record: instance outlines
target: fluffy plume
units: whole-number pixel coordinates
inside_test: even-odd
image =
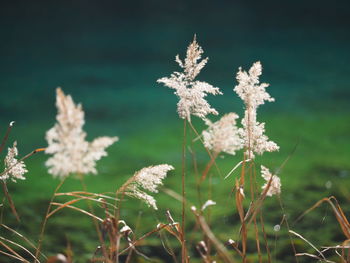
[[[159,165],[146,167],[135,173],[133,177],[132,177],[121,187],[121,191],[130,196],[141,200],[145,202],[148,206],[152,207],[157,210],[156,202],[153,196],[146,193],[145,190],[152,193],[158,193],[157,187],[163,184],[162,181],[166,176],[168,171],[175,169],[173,166],[167,164],[163,164]]]
[[[46,139],[48,143],[48,146],[45,152],[53,155],[47,160],[46,164],[49,168],[49,173],[54,176],[63,177],[67,176],[72,173],[77,173],[84,174],[91,173],[96,174],[96,162],[104,156],[107,156],[106,148],[118,140],[118,137],[100,137],[90,142],[85,141],[86,135],[82,128],[84,124],[84,113],[81,104],[75,105],[71,95],[65,95],[59,87],[57,90],[56,105],[58,113],[56,118],[57,122],[46,134]]]
[[[269,138],[265,134],[265,124],[257,122],[257,107],[265,103],[265,101],[273,102],[275,100],[265,91],[269,84],[259,82],[259,78],[262,73],[262,67],[260,62],[255,62],[248,72],[243,71],[240,67],[236,77],[239,84],[235,86],[234,90],[244,102],[245,106],[245,115],[242,121],[243,129],[240,129],[239,132],[244,141],[244,144],[247,150],[248,158],[254,158],[254,153],[262,154],[266,151],[270,152],[278,150],[279,148],[276,143],[269,141]]]
[[[26,172],[28,172],[25,165],[23,161],[18,161],[16,157],[18,156],[17,143],[16,141],[15,141],[12,148],[8,148],[8,152],[6,157],[5,158],[4,162],[5,166],[4,172],[0,177],[1,180],[6,180],[10,178],[11,178],[12,181],[16,182],[17,179],[23,180],[27,179],[23,176]]]
[[[180,118],[191,121],[191,115],[197,116],[203,119],[209,114],[217,115],[218,113],[215,109],[211,108],[205,97],[209,94],[217,95],[218,94],[222,94],[219,89],[205,82],[195,80],[195,79],[207,62],[208,58],[201,60],[203,50],[198,44],[195,37],[193,41],[188,47],[186,57],[184,61],[181,60],[178,55],[177,55],[175,60],[183,70],[183,72],[175,72],[169,77],[165,77],[157,80],[158,83],[162,83],[168,87],[175,90],[175,94],[179,97],[179,101],[177,105],[177,110]]]
[[[208,129],[203,131],[202,134],[205,147],[212,150],[216,153],[224,152],[229,154],[234,155],[237,150],[242,149],[243,145],[243,141],[239,135],[237,126],[236,125],[236,120],[238,117],[238,115],[234,113],[230,113],[225,115],[218,121],[213,123],[206,119],[206,124],[208,125]]]
[[[277,176],[270,173],[269,169],[263,166],[261,166],[261,174],[263,178],[264,178],[266,182],[262,187],[263,191],[266,189],[270,180],[271,179],[271,183],[267,191],[267,194],[265,195],[269,196],[276,195],[281,193],[281,185],[280,178]],[[272,177],[272,180],[271,178]]]

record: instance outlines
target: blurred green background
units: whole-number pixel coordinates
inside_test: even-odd
[[[253,62],[260,60],[264,68],[262,80],[272,85],[267,89],[277,101],[260,107],[258,118],[266,123],[267,134],[282,147],[279,152],[258,157],[256,162],[276,170],[297,146],[296,150],[281,172],[283,203],[292,228],[319,246],[340,244],[345,239],[329,207],[325,205],[309,214],[300,222],[292,224],[296,217],[320,199],[335,194],[348,216],[350,207],[349,203],[350,143],[349,30],[350,22],[348,1],[308,1],[159,1],[20,1],[1,1],[0,12],[0,128],[4,135],[9,121],[17,121],[8,143],[17,140],[20,155],[39,147],[45,147],[45,132],[55,123],[55,87],[60,86],[78,102],[82,102],[86,115],[86,130],[90,140],[99,135],[120,136],[120,141],[108,149],[109,155],[98,163],[99,176],[86,176],[87,188],[93,192],[112,192],[137,170],[153,164],[169,163],[177,168],[165,181],[165,187],[180,193],[182,122],[176,114],[176,98],[171,90],[156,83],[157,79],[179,69],[174,60],[176,54],[183,58],[187,47],[195,33],[210,62],[198,77],[220,88],[225,95],[207,98],[221,114],[234,111],[243,116],[243,105],[232,90],[236,83],[235,76],[239,66],[248,69]],[[16,223],[10,211],[6,210],[4,222],[35,241],[51,195],[59,181],[48,175],[44,164],[47,156],[40,154],[26,161],[29,171],[26,181],[8,185],[22,220],[21,224]],[[63,211],[49,222],[43,250],[48,256],[62,251],[70,241],[77,262],[87,262],[97,245],[97,238],[90,220],[74,211]],[[213,209],[213,229],[221,240],[238,239],[238,218],[231,193],[236,173],[225,181],[213,170],[213,199],[219,203]],[[122,211],[122,217],[134,227],[139,209],[143,211],[139,230],[140,234],[166,220],[165,210],[170,209],[175,219],[180,221],[180,203],[161,191],[157,196],[159,211],[153,212],[137,201],[127,200]],[[280,232],[274,232],[272,227],[281,221],[283,213],[276,198],[269,198],[264,209],[266,227],[270,240],[275,262],[292,262],[291,250],[284,225]],[[167,261],[169,257],[157,237],[148,239],[141,250],[152,258]],[[222,155],[218,161],[222,174],[226,174],[242,158]],[[197,205],[193,172],[189,158],[188,163],[188,199]],[[199,167],[203,168],[209,159],[204,150],[197,142],[195,146]],[[70,177],[61,191],[81,190],[80,182]],[[301,241],[299,252],[313,252]],[[199,119],[193,123],[200,130],[205,128]],[[191,222],[187,232],[195,233],[192,228]],[[196,234],[190,234],[190,239],[197,240]],[[8,261],[0,255],[0,262]]]

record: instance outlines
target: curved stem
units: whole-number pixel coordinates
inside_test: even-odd
[[[54,192],[52,196],[48,207],[46,213],[41,229],[41,231],[39,237],[37,248],[36,250],[34,263],[36,262],[40,262],[38,259],[40,252],[43,239],[47,222],[49,217],[48,216],[50,212],[55,195],[62,186],[65,181],[66,177],[64,177],[62,181],[59,183]]]

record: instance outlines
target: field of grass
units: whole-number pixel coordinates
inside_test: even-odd
[[[282,147],[279,152],[266,154],[262,157],[258,157],[255,162],[276,169],[291,155],[287,163],[280,172],[282,187],[281,197],[285,211],[281,210],[277,197],[268,198],[263,209],[266,231],[273,242],[272,253],[277,262],[290,262],[292,253],[285,225],[281,226],[281,231],[275,233],[272,228],[281,222],[283,213],[287,216],[292,229],[301,234],[318,246],[329,246],[339,244],[345,239],[331,209],[326,204],[308,214],[300,222],[292,223],[299,215],[323,197],[336,196],[345,212],[350,208],[348,187],[350,172],[348,139],[350,128],[346,115],[328,116],[324,114],[311,116],[299,115],[267,114],[264,118],[267,124],[268,135]],[[115,192],[136,170],[149,165],[164,163],[172,164],[176,169],[165,180],[164,187],[156,197],[160,209],[156,212],[149,209],[143,204],[127,198],[123,204],[120,216],[132,227],[138,226],[137,231],[139,235],[153,228],[160,222],[166,222],[165,210],[169,209],[177,222],[181,219],[181,202],[168,195],[168,189],[181,193],[181,158],[182,122],[176,119],[172,124],[159,122],[147,126],[147,121],[138,125],[143,128],[120,135],[122,139],[108,150],[109,155],[98,163],[99,175],[86,176],[85,180],[89,191],[98,193]],[[29,172],[26,181],[21,181],[16,184],[9,184],[9,189],[21,217],[21,223],[17,224],[8,209],[4,222],[32,240],[36,241],[49,200],[59,180],[48,175],[44,163],[48,157],[41,153],[26,160]],[[76,262],[85,262],[92,254],[98,244],[96,234],[91,220],[78,212],[65,209],[49,220],[43,247],[45,254],[50,255],[63,251],[69,243],[74,251]],[[223,178],[239,161],[241,156],[231,156],[223,154],[217,161],[221,175],[215,169],[211,169],[213,194],[211,199],[220,204],[212,208],[212,229],[222,241],[238,238],[239,222],[233,195],[235,177],[239,174],[238,170],[225,180]],[[164,260],[171,257],[165,251],[157,235],[144,240],[141,251],[153,259],[158,258]],[[187,183],[189,203],[198,206],[195,188],[195,175],[189,157],[187,163],[188,170]],[[201,171],[209,158],[198,140],[194,145],[198,165]],[[69,177],[60,191],[64,192],[82,190],[79,180]],[[187,228],[190,240],[199,238],[192,228],[194,218],[189,212]],[[313,250],[300,240],[295,240],[300,253]],[[92,134],[100,134],[99,124],[87,125],[86,130]],[[19,132],[14,131],[11,137],[16,137],[19,141],[32,139],[31,137],[21,138]],[[28,134],[38,134],[43,133],[38,125]],[[194,124],[200,131],[203,127],[201,122],[195,120]],[[178,246],[175,241],[170,239],[171,244]],[[262,179],[258,178],[258,182],[262,185]],[[3,257],[0,262],[8,262]]]
[[[350,217],[350,102],[349,81],[350,69],[348,2],[331,5],[326,1],[205,1],[181,1],[168,3],[164,1],[61,1],[55,4],[40,0],[36,1],[9,1],[0,8],[0,31],[2,38],[0,45],[0,136],[6,132],[6,127],[11,120],[16,122],[6,146],[17,140],[20,157],[38,147],[46,147],[45,133],[55,122],[55,90],[58,85],[77,102],[82,102],[85,113],[87,141],[99,136],[118,136],[120,140],[107,149],[109,155],[97,162],[98,175],[86,175],[84,179],[89,192],[113,194],[136,171],[148,166],[166,163],[174,166],[175,170],[170,172],[155,197],[159,210],[151,210],[142,202],[126,197],[120,211],[120,218],[126,221],[138,237],[156,227],[159,222],[167,223],[166,210],[170,211],[176,222],[181,222],[181,183],[183,124],[176,112],[177,99],[168,88],[156,83],[157,79],[179,69],[173,59],[178,52],[183,59],[186,46],[195,34],[210,60],[198,78],[219,87],[224,96],[208,96],[208,101],[221,115],[235,111],[241,118],[244,112],[242,103],[232,90],[236,84],[235,75],[239,66],[246,68],[254,61],[261,61],[264,66],[262,80],[271,84],[267,91],[277,100],[258,109],[258,120],[266,123],[266,135],[280,146],[279,152],[267,153],[254,159],[259,172],[262,164],[274,172],[278,171],[282,184],[281,200],[275,196],[266,198],[262,208],[265,230],[271,252],[271,261],[266,258],[262,232],[258,238],[262,244],[264,262],[282,263],[295,262],[286,224],[286,218],[291,229],[302,235],[317,247],[339,245],[346,239],[330,205],[323,204],[296,221],[301,214],[324,197],[335,196],[346,215]],[[6,205],[1,221],[37,244],[43,220],[52,195],[60,180],[49,175],[45,163],[49,156],[41,152],[26,160],[27,169],[26,180],[7,184],[21,219],[19,223]],[[202,202],[210,198],[205,195],[210,185],[213,194],[209,197],[218,204],[211,207],[210,227],[220,241],[239,240],[241,224],[235,201],[235,180],[240,177],[240,167],[224,180],[233,167],[242,160],[242,150],[235,156],[220,154],[216,160],[219,171],[213,166],[203,187]],[[43,253],[47,256],[73,251],[74,262],[88,263],[100,242],[91,218],[67,207],[51,217],[47,224],[42,247]],[[186,233],[192,262],[202,262],[194,244],[204,237],[189,207],[193,205],[199,208],[196,173],[193,165],[191,152],[195,153],[198,170],[202,171],[210,159],[204,148],[189,127],[188,129],[186,169],[187,208]],[[180,259],[181,243],[164,231],[147,237],[137,248],[151,260],[136,255],[130,262],[174,262],[167,247],[172,247]],[[248,233],[247,263],[259,262],[253,227]],[[59,192],[82,191],[83,187],[78,179],[73,176],[67,179]],[[311,246],[299,238],[293,237],[297,252],[316,253]],[[16,236],[0,228],[0,236],[24,244]],[[199,132],[207,127],[195,116],[192,123]],[[339,261],[332,250],[325,253],[330,260]],[[103,218],[105,210],[96,205],[95,213]],[[14,262],[0,253],[0,263]],[[87,202],[81,201],[76,206],[88,210]],[[248,186],[244,206],[247,211],[249,205]],[[257,188],[265,182],[257,173]],[[300,257],[299,262],[312,262],[310,257]],[[5,157],[6,151],[2,151],[0,161]],[[63,197],[56,197],[56,201],[65,201]],[[119,262],[126,261],[123,254]],[[5,198],[0,190],[0,198]]]

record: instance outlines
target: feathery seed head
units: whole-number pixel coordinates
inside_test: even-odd
[[[238,115],[234,113],[229,113],[225,115],[220,119],[216,122],[212,123],[210,120],[206,119],[206,124],[208,125],[208,129],[203,131],[202,134],[204,142],[205,147],[212,150],[216,153],[224,152],[235,156],[235,152],[243,148],[243,141],[239,135],[238,131],[239,131],[236,125],[236,120],[238,117]]]
[[[0,177],[1,180],[6,180],[10,178],[14,183],[18,179],[23,180],[27,179],[23,176],[28,171],[23,161],[18,161],[16,157],[18,156],[17,143],[16,141],[15,141],[12,148],[8,148],[8,152],[6,158],[5,156],[4,165],[5,163],[4,173]]]
[[[79,173],[84,174],[91,173],[96,174],[96,161],[107,155],[106,148],[118,140],[118,137],[100,137],[91,142],[85,140],[87,134],[83,131],[84,119],[84,113],[81,104],[76,105],[70,95],[65,95],[61,89],[57,88],[56,106],[58,110],[58,113],[56,117],[57,122],[46,134],[46,138],[48,145],[45,152],[53,155],[47,160],[46,164],[49,168],[49,173],[54,176],[63,177],[67,176],[72,173]]]
[[[125,194],[143,201],[149,206],[157,210],[156,202],[153,196],[147,194],[144,190],[154,193],[158,193],[157,187],[163,184],[162,181],[166,176],[168,171],[175,169],[173,166],[167,164],[158,165],[146,167],[136,172],[133,177],[124,184],[121,188],[123,189],[125,185]]]
[[[275,100],[265,91],[269,84],[263,83],[259,84],[259,78],[262,73],[262,67],[260,62],[255,62],[247,73],[240,68],[237,74],[238,85],[235,86],[234,90],[243,101],[245,105],[245,114],[242,120],[243,128],[240,128],[238,132],[243,140],[246,152],[248,158],[254,158],[254,153],[260,154],[260,155],[267,151],[270,152],[279,150],[279,146],[268,138],[265,134],[265,124],[257,122],[257,110],[258,106],[264,104],[265,100],[271,102]]]
[[[183,70],[183,72],[173,72],[170,77],[164,77],[157,80],[158,83],[162,83],[168,87],[175,90],[175,94],[180,99],[177,105],[177,110],[180,118],[191,121],[191,115],[194,115],[203,119],[209,114],[217,115],[218,113],[215,109],[211,108],[209,104],[204,98],[209,94],[215,95],[222,94],[219,89],[205,82],[197,81],[195,79],[207,62],[208,58],[201,60],[203,50],[198,44],[195,37],[193,41],[189,46],[187,50],[186,57],[184,61],[181,60],[177,54],[175,60]]]

